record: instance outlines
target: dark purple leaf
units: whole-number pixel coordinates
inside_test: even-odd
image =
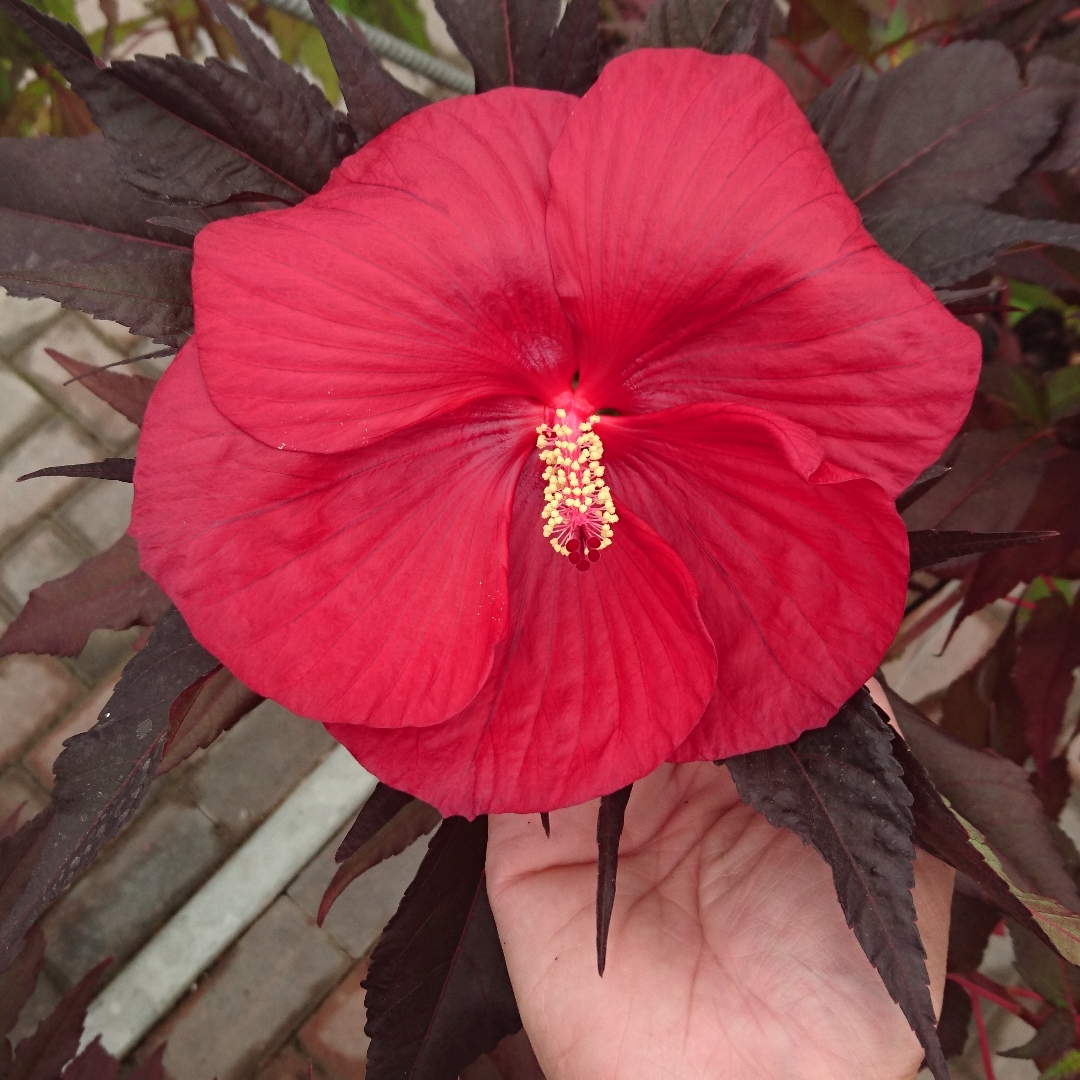
[[[46,348],[46,352],[76,380],[134,424],[141,425],[149,399],[156,384],[154,380],[140,374],[126,375],[100,369],[72,358],[54,349]]]
[[[46,843],[48,829],[54,817],[54,808],[50,804],[13,834],[0,841],[0,919],[6,918],[22,894]]]
[[[550,817],[549,812],[541,812],[540,817],[542,826],[545,832],[546,836],[550,838],[551,833],[550,824]]]
[[[981,965],[991,934],[1001,920],[1001,913],[996,907],[956,890],[953,895],[951,907],[947,972],[970,973]],[[963,1053],[967,1043],[972,1012],[970,997],[965,989],[949,979],[945,985],[942,1007],[938,1022],[938,1034],[946,1058]]]
[[[892,754],[902,768],[904,783],[912,797],[912,811],[914,822],[913,838],[919,847],[952,866],[980,888],[986,901],[1001,913],[1011,916],[1041,934],[1037,923],[1005,881],[970,842],[967,832],[944,801],[922,765],[901,737],[892,734]],[[948,969],[962,971],[970,968],[958,966]],[[965,958],[958,956],[953,959],[959,965]]]
[[[998,255],[1021,243],[1049,244],[1080,249],[1080,225],[1047,220],[1032,220],[995,212],[971,202],[951,204],[904,206],[864,217],[866,228],[886,252],[932,287],[946,286],[966,280],[992,265]]]
[[[1033,580],[1041,574],[1054,572],[1080,541],[1080,452],[1063,452],[1059,451],[1031,482],[1030,492],[1023,492],[1014,487],[1002,496],[1015,495],[1020,501],[1024,511],[1017,524],[1025,530],[1056,530],[1060,536],[1035,546],[988,553],[982,558],[968,587],[956,623],[990,603],[1006,595],[1019,583]]]
[[[74,657],[79,655],[92,632],[97,629],[124,630],[136,625],[153,626],[169,608],[169,600],[156,584],[140,569],[136,542],[126,534],[111,548],[86,560],[75,571],[32,590],[27,604],[0,638],[0,657],[16,653],[35,653]]]
[[[951,464],[938,463],[930,466],[896,497],[896,510],[901,513],[916,501],[928,493],[951,469]],[[959,444],[955,449],[959,452]]]
[[[220,666],[197,680],[177,697],[169,713],[169,733],[156,774],[161,776],[192,755],[196,750],[207,747],[265,699],[249,689],[226,668]]]
[[[1039,938],[1022,926],[1010,922],[1009,931],[1014,947],[1016,969],[1025,982],[1054,1007],[1065,1008],[1070,1004],[1080,1002],[1080,968],[1066,962]]]
[[[326,43],[332,63],[339,77],[340,89],[348,111],[348,118],[360,146],[407,114],[428,103],[426,99],[403,86],[387,72],[355,23],[349,19],[348,25],[339,18],[324,0],[311,0],[311,10]]]
[[[1025,532],[1000,532],[978,533],[967,530],[922,530],[908,533],[910,552],[910,568],[912,572],[954,558],[994,550],[1033,544],[1058,536],[1057,532],[1052,530]]]
[[[460,1071],[521,1026],[495,923],[488,901],[484,873],[488,823],[484,816],[470,822],[458,817],[447,819],[436,833],[415,878],[373,952],[366,981],[367,1034],[371,1037],[366,1080],[456,1080]]]
[[[135,461],[128,458],[107,458],[98,462],[84,463],[47,467],[18,477],[16,483],[31,479],[50,476],[63,476],[109,480],[133,483]]]
[[[1040,776],[1045,777],[1048,765],[1062,731],[1066,705],[1074,684],[1073,670],[1080,664],[1080,615],[1061,593],[1055,593],[1039,602],[1029,621],[1018,636],[1015,662],[1012,669],[1012,680],[1022,703],[1025,737]]]
[[[297,70],[274,54],[252,30],[246,22],[233,11],[227,0],[208,0],[215,15],[226,27],[243,58],[248,74],[258,80],[270,94],[270,98],[283,106],[294,101],[298,103],[281,109],[280,122],[289,128],[290,154],[311,156],[321,164],[336,164],[357,148],[357,142],[346,118],[331,107],[324,94]]]
[[[1012,531],[1016,529],[1037,488],[1053,445],[1050,437],[1009,428],[994,432],[979,430],[967,432],[951,470],[935,487],[907,509],[902,516],[909,531],[936,530],[970,530],[975,532]]]
[[[619,843],[623,829],[626,808],[632,789],[632,783],[614,793],[601,797],[597,823],[598,864],[597,871],[596,920],[596,940],[598,973],[603,976],[606,964],[606,955],[611,916],[616,889]]]
[[[1066,1007],[1055,1010],[1044,1018],[1042,1025],[1028,1042],[1008,1050],[997,1050],[1001,1057],[1020,1059],[1055,1059],[1076,1046],[1077,1038],[1076,1022],[1072,1013]]]
[[[558,20],[560,0],[435,0],[435,5],[456,44],[473,67],[477,93],[503,86],[537,86],[541,57]]]
[[[849,925],[919,1039],[936,1080],[948,1080],[948,1070],[938,1040],[923,946],[918,930],[912,895],[914,858],[912,800],[892,751],[892,730],[879,713],[866,690],[861,688],[824,728],[806,732],[790,745],[729,758],[726,762],[743,801],[757,809],[775,827],[788,829],[821,854],[832,870],[835,887]]]
[[[40,926],[34,925],[26,936],[23,947],[10,967],[0,975],[0,1033],[8,1035],[15,1026],[23,1008],[35,989],[44,960],[46,941]]]
[[[581,97],[596,80],[598,72],[598,27],[600,16],[598,0],[570,0],[558,26],[552,35],[540,60],[537,84],[539,88],[571,93]]]
[[[193,312],[190,284],[192,258],[189,239],[146,222],[162,206],[119,181],[113,172],[103,136],[93,135],[81,138],[0,138],[0,284],[15,296],[45,296],[92,315],[113,320],[163,343],[180,344],[193,329]]]
[[[699,48],[714,54],[746,53],[763,59],[767,48],[772,5],[768,0],[656,0],[649,9],[644,23],[633,43],[633,47],[676,48]]]
[[[151,1054],[128,1075],[127,1080],[164,1080],[164,1073],[163,1058],[168,1043],[162,1042]]]
[[[886,687],[890,704],[910,750],[929,775],[935,787],[961,815],[984,835],[1017,887],[1051,898],[1072,911],[1080,912],[1080,896],[1051,835],[1050,824],[1023,768],[1004,758],[985,751],[971,749],[938,728],[910,704]]]
[[[33,1034],[21,1040],[15,1048],[12,1064],[4,1080],[56,1080],[65,1066],[77,1053],[87,1010],[103,971],[111,961],[106,960],[94,968],[67,993],[49,1016],[42,1020]]]
[[[431,832],[441,821],[441,816],[435,808],[418,799],[411,799],[373,835],[342,862],[327,887],[321,900],[316,921],[321,926],[335,901],[354,880],[379,863],[400,853],[421,837]]]
[[[98,1036],[88,1047],[68,1064],[61,1075],[61,1080],[116,1080],[120,1069],[120,1062],[105,1050]]]
[[[52,797],[55,815],[45,836],[41,856],[33,870],[28,885],[0,927],[0,970],[10,964],[12,951],[30,925],[134,814],[150,787],[169,731],[168,720],[172,704],[180,693],[218,664],[194,639],[175,607],[161,618],[143,649],[128,663],[115,690],[92,729],[68,739],[54,766],[56,781]]]
[[[408,804],[413,801],[414,797],[380,782],[359,812],[353,824],[339,846],[335,854],[336,862],[341,863],[345,861],[368,842]]]
[[[879,215],[893,210],[961,203],[988,205],[1008,189],[1056,134],[1068,99],[1060,87],[1024,86],[1015,57],[998,42],[971,41],[920,51],[902,64],[878,76],[852,68],[815,101],[807,113],[831,159],[837,175],[864,215]]]
[[[1066,87],[1072,91],[1072,100],[1063,124],[1045,157],[1039,163],[1040,170],[1051,171],[1066,171],[1080,165],[1080,66],[1050,56],[1037,56],[1029,63],[1026,72],[1027,81],[1033,85]]]
[[[118,176],[152,195],[200,206],[220,203],[232,196],[259,193],[290,204],[321,188],[340,156],[340,134],[328,103],[312,85],[310,94],[289,95],[213,58],[204,67],[178,57],[146,57],[99,68],[89,47],[74,30],[20,0],[0,0],[0,5],[67,78],[109,140]]]
[[[504,1038],[491,1052],[489,1056],[491,1061],[498,1070],[503,1080],[546,1080],[540,1067],[526,1032],[522,1029],[517,1032]]]

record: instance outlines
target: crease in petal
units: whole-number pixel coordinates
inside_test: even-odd
[[[894,495],[939,455],[966,415],[977,379],[981,352],[977,335],[952,317],[917,278],[882,252],[864,230],[858,210],[843,191],[816,136],[780,80],[764,65],[746,56],[713,57],[696,50],[641,50],[613,60],[570,117],[551,156],[547,231],[555,283],[574,331],[580,355],[581,391],[590,400],[625,413],[643,413],[701,401],[731,401],[767,409],[813,429],[832,462],[869,477]]]
[[[908,572],[907,532],[883,488],[828,461],[813,432],[777,415],[746,406],[716,403],[681,406],[645,416],[605,418],[597,426],[607,450],[608,480],[621,513],[627,508],[647,519],[683,559],[701,588],[701,614],[718,652],[716,689],[699,725],[673,754],[671,760],[712,760],[790,742],[803,731],[823,725],[878,666],[902,618]]]
[[[243,433],[216,410],[207,393],[193,340],[170,366],[152,398],[140,440],[131,531],[139,544],[141,563],[178,606],[198,640],[255,691],[313,719],[380,726],[437,724],[460,710],[484,683],[506,621],[508,519],[517,477],[534,441],[539,409],[523,401],[489,400],[355,452],[310,455],[273,449]]]
[[[558,93],[516,88],[438,102],[404,117],[343,162],[324,189],[296,207],[213,223],[196,237],[193,283],[202,370],[215,406],[243,431],[272,447],[322,453],[349,451],[482,398],[521,395],[548,399],[564,388],[575,370],[572,337],[553,286],[544,233],[550,151],[576,98]]]
[[[485,686],[462,712],[440,725],[415,730],[378,730],[360,725],[329,725],[330,732],[382,781],[420,796],[445,814],[524,813],[576,804],[618,789],[650,772],[682,743],[698,721],[715,683],[716,655],[698,611],[698,588],[681,560],[650,526],[630,512],[620,514],[616,539],[588,573],[578,572],[543,539],[540,526],[541,495],[538,464],[530,459],[519,483],[510,538],[509,622]]]

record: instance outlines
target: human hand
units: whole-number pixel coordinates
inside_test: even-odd
[[[919,1044],[844,920],[827,865],[816,852],[742,804],[726,769],[699,763],[662,766],[633,787],[622,838],[605,976],[597,975],[595,946],[596,802],[551,813],[551,839],[545,837],[538,816],[498,816],[489,820],[488,889],[523,1020],[547,1080],[912,1080],[923,1055]],[[914,896],[937,1008],[945,975],[952,869],[919,851]]]

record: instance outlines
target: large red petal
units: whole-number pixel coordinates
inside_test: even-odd
[[[958,323],[912,274],[883,254],[862,227],[859,212],[843,191],[817,138],[781,81],[764,65],[746,56],[713,57],[697,50],[638,50],[612,62],[572,114],[552,155],[548,235],[556,286],[579,340],[582,395],[596,406],[641,413],[696,401],[730,400],[768,408],[815,430],[830,458],[897,493],[940,453],[965,417],[977,377],[981,350],[976,333]]]
[[[701,724],[673,756],[674,761],[715,759],[789,742],[805,730],[823,725],[874,671],[893,638],[904,609],[908,563],[906,533],[890,499],[879,486],[828,463],[811,432],[777,416],[738,404],[683,406],[644,417],[605,418],[597,427],[606,447],[607,478],[620,516],[629,508],[647,519],[683,558],[701,588],[701,611],[718,653],[717,688]]]
[[[193,281],[202,368],[214,402],[238,427],[273,447],[323,452],[349,450],[487,395],[538,395],[547,401],[568,388],[574,367],[570,332],[554,291],[544,237],[548,157],[575,97],[529,89],[505,89],[432,104],[397,122],[342,164],[323,191],[294,208],[235,218],[210,225],[196,239]]]
[[[350,454],[320,455],[274,450],[240,432],[212,406],[202,379],[194,343],[189,343],[167,372],[152,398],[139,443],[132,524],[143,565],[177,605],[197,638],[251,688],[313,719],[393,726],[436,724],[463,708],[487,678],[495,644],[505,632],[507,545],[511,503],[521,465],[534,443],[539,410],[522,402],[487,402]]]
[[[650,772],[678,746],[698,721],[715,683],[716,655],[698,613],[696,586],[679,557],[643,522],[630,513],[621,514],[614,542],[588,573],[579,572],[541,537],[539,466],[530,461],[519,485],[511,530],[510,623],[485,686],[465,710],[442,725],[409,731],[338,725],[329,728],[379,779],[433,803],[443,814],[520,813],[572,805],[618,789]]]

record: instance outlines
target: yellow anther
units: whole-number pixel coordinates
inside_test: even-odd
[[[545,506],[541,514],[544,535],[560,555],[573,556],[576,564],[588,558],[590,551],[599,551],[611,545],[613,533],[610,525],[618,520],[610,491],[603,479],[605,468],[600,463],[603,453],[603,444],[593,429],[594,417],[578,424],[577,435],[566,421],[566,409],[556,409],[557,422],[551,426],[543,425],[537,428],[541,462],[545,465],[542,476],[545,482]]]

